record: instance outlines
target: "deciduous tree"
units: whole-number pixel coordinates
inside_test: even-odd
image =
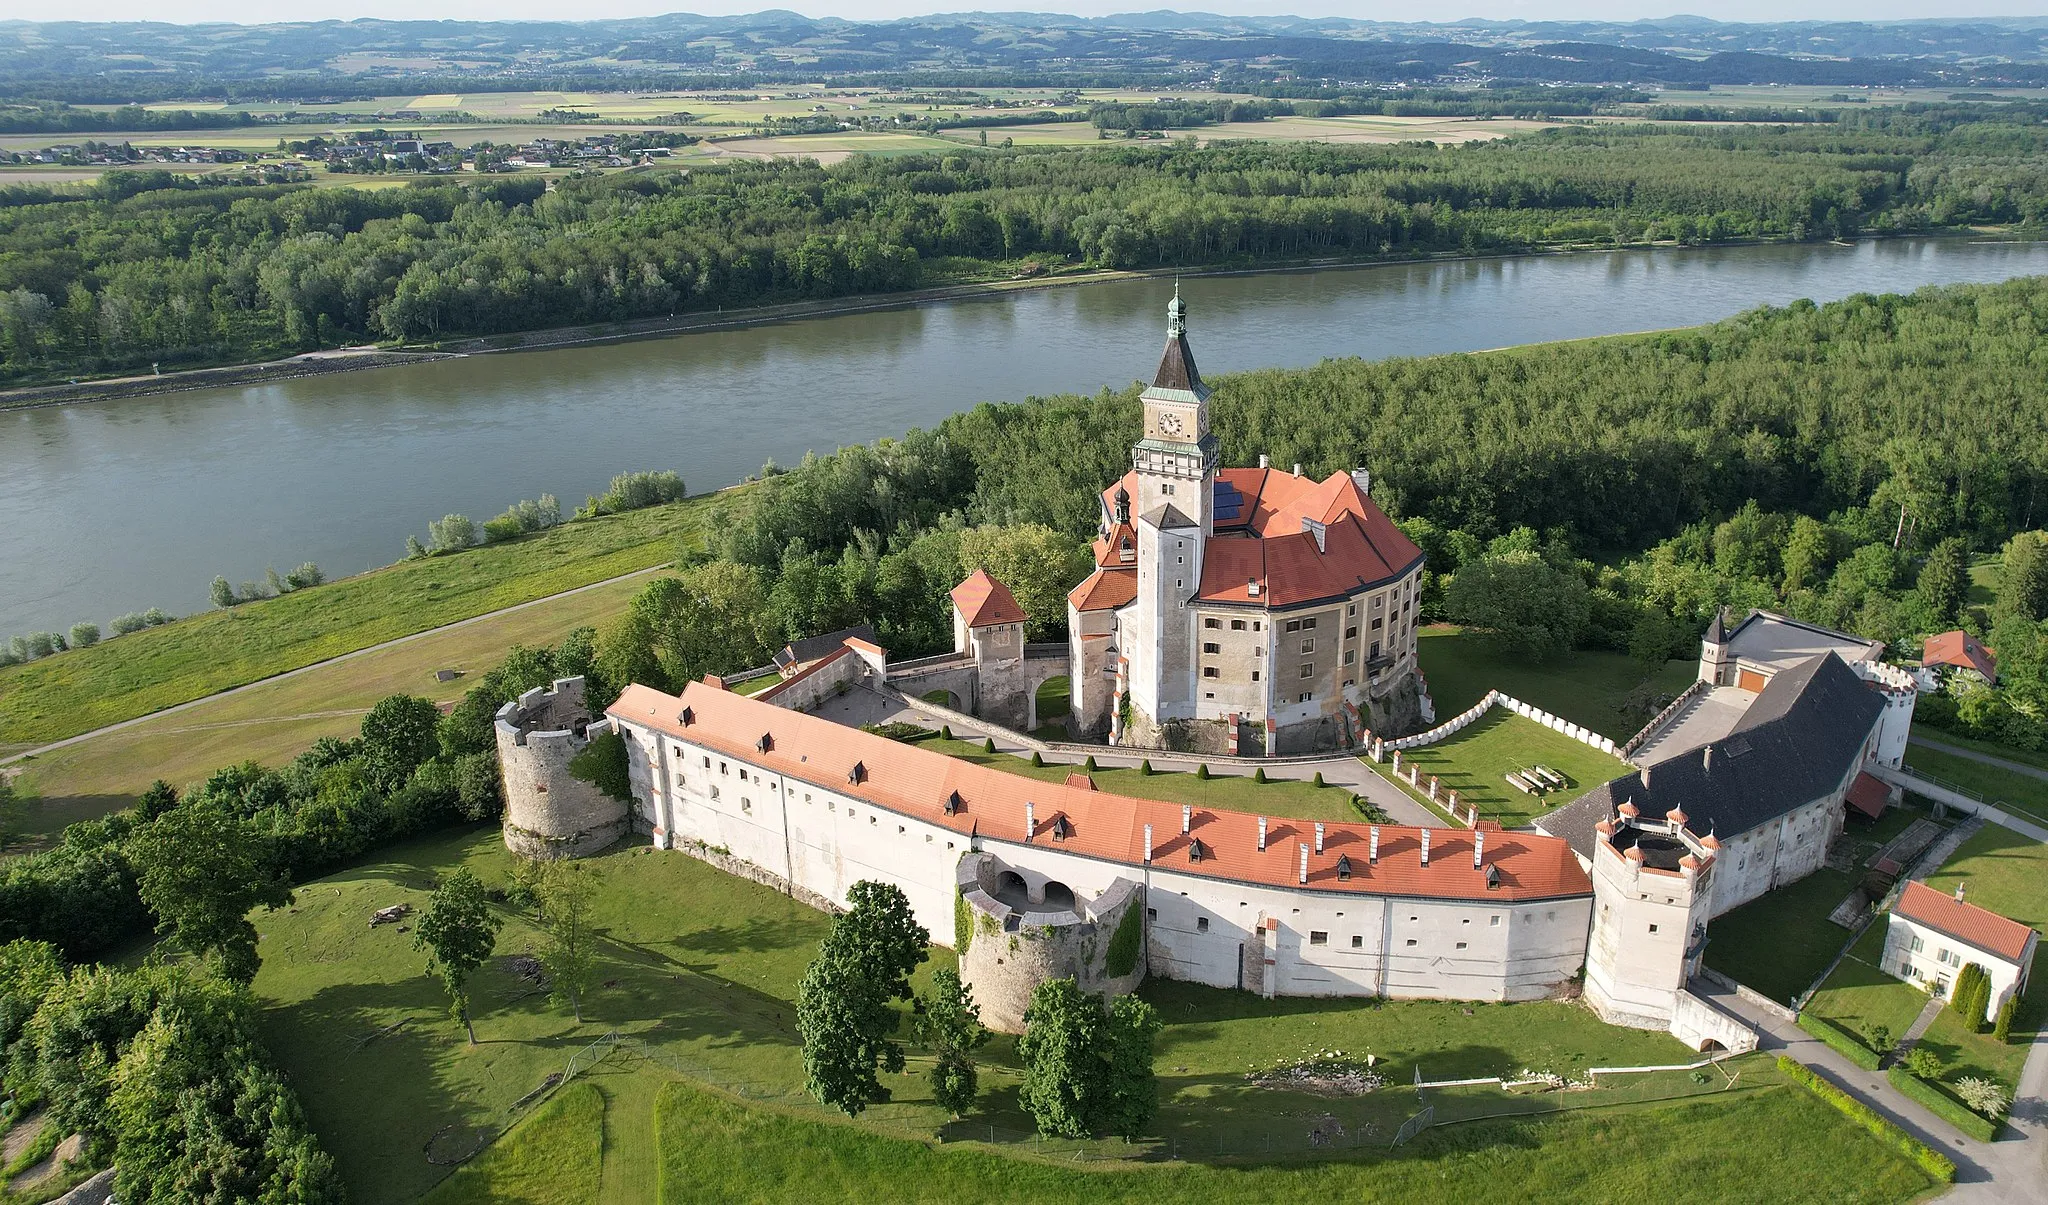
[[[978,1075],[972,1053],[988,1040],[989,1034],[979,1021],[979,1011],[956,970],[944,967],[934,972],[932,991],[920,997],[915,1026],[918,1040],[934,1052],[933,1101],[958,1118],[972,1105],[978,1089]]]
[[[268,841],[252,824],[234,815],[209,798],[185,802],[137,831],[128,846],[128,856],[138,872],[140,898],[158,918],[158,931],[173,934],[181,945],[196,954],[215,956],[222,977],[246,985],[258,970],[257,932],[246,916],[256,905],[274,909],[288,905],[294,897],[287,878],[277,866]]]
[[[599,884],[597,873],[578,861],[563,859],[544,862],[537,889],[540,922],[545,939],[540,957],[549,977],[551,997],[556,1003],[568,1005],[579,1024],[583,1020],[581,1005],[597,965],[596,934],[593,926],[592,907]]]
[[[429,970],[440,977],[450,996],[453,1014],[464,1024],[470,1045],[477,1043],[469,1005],[469,982],[472,975],[491,956],[503,921],[491,908],[481,883],[467,868],[459,868],[444,878],[434,892],[414,932],[413,946],[429,953]]]
[[[930,935],[912,918],[907,898],[897,886],[863,880],[849,890],[849,910],[838,917],[799,984],[797,1010],[808,1090],[819,1100],[856,1116],[883,1094],[877,1069],[898,1072],[904,1067],[904,1053],[892,1037],[899,1022],[891,1001],[910,999],[908,977],[925,958]]]

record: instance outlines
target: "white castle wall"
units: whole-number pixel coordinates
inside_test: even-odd
[[[961,834],[871,805],[834,786],[794,779],[615,718],[626,736],[640,815],[659,847],[740,860],[759,869],[757,877],[799,896],[842,906],[854,882],[889,881],[903,889],[919,922],[943,945],[952,941],[957,862],[968,851],[985,851],[1093,897],[1109,892],[1120,877],[1140,882],[1147,907],[1146,973],[1225,987],[1257,987],[1274,996],[1382,995],[1487,1000],[1542,999],[1572,977],[1583,962],[1592,899],[1580,897],[1530,903],[1362,896],[1223,881],[1155,862],[1136,867],[1066,852],[1047,835],[1033,842]]]
[[[1620,755],[1612,739],[1495,690],[1491,690],[1480,702],[1449,720],[1425,732],[1399,738],[1374,742],[1368,753],[1376,762],[1384,756],[1384,750],[1406,750],[1438,743],[1480,719],[1493,707],[1500,706],[1609,755]]]

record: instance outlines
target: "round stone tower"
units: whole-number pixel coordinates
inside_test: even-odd
[[[1034,871],[1010,865],[991,853],[971,853],[961,860],[956,877],[961,903],[958,923],[970,932],[957,934],[960,973],[980,1010],[983,1025],[1000,1032],[1021,1033],[1031,994],[1040,983],[1060,978],[1075,978],[1081,990],[1107,997],[1133,992],[1145,974],[1144,889],[1137,883],[1120,877],[1093,899],[1078,896],[1071,888]]]
[[[500,709],[494,722],[506,800],[502,831],[508,849],[521,856],[541,858],[574,858],[596,853],[624,836],[629,826],[629,807],[589,782],[571,775],[568,765],[593,737],[609,729],[604,721],[592,724],[584,699],[584,679],[577,677],[554,681],[551,689],[534,688]]]

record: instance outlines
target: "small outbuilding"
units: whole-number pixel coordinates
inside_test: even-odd
[[[1994,1016],[2009,996],[2025,993],[2039,935],[2031,927],[1966,902],[1962,885],[1951,896],[1916,880],[1908,883],[1891,915],[1882,962],[1882,970],[1905,981],[1932,985],[1936,993],[1946,997],[1962,968],[1973,962],[1984,968],[1991,984],[1987,1016]]]

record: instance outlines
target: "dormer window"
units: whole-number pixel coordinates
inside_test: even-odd
[[[759,752],[766,753],[771,752],[774,748],[774,742],[772,734],[765,733],[756,741],[756,747]]]
[[[694,724],[694,713],[693,709],[689,707],[685,707],[681,712],[679,717],[682,725],[686,727]]]
[[[952,791],[942,803],[942,811],[949,816],[955,814],[965,806],[965,802],[957,791]]]
[[[1188,850],[1188,858],[1190,862],[1199,862],[1209,855],[1203,842],[1198,838],[1191,838]]]
[[[1347,882],[1351,880],[1353,871],[1348,856],[1340,854],[1336,864],[1337,879],[1341,882]]]
[[[1051,834],[1054,840],[1063,841],[1071,835],[1072,827],[1063,813],[1055,817],[1051,826]]]
[[[857,761],[847,774],[849,782],[857,785],[866,781],[868,774],[864,763]]]
[[[1498,866],[1494,864],[1488,864],[1485,873],[1486,885],[1489,890],[1497,889],[1500,883],[1500,877]]]

